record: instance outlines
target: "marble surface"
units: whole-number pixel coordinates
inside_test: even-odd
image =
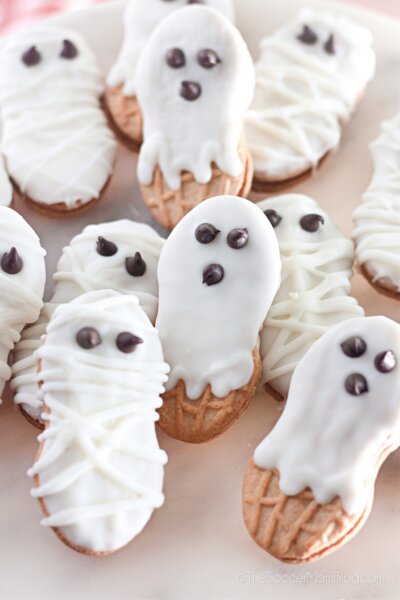
[[[255,446],[279,417],[279,409],[270,397],[260,393],[236,426],[219,439],[205,446],[193,447],[160,436],[161,446],[169,452],[170,460],[166,470],[166,505],[157,512],[144,532],[126,549],[107,559],[90,559],[75,553],[61,544],[53,534],[39,525],[40,513],[38,505],[29,495],[30,482],[25,473],[36,455],[36,432],[13,407],[8,396],[0,410],[0,596],[3,600],[142,599],[265,599],[284,600],[317,598],[321,600],[396,599],[400,588],[399,552],[400,502],[400,452],[391,456],[384,465],[377,481],[375,504],[369,521],[357,537],[335,554],[310,566],[285,566],[261,551],[249,537],[241,518],[241,483],[246,464]],[[377,75],[344,133],[342,148],[325,163],[316,177],[298,186],[296,191],[308,193],[318,199],[347,233],[351,232],[351,214],[371,176],[371,164],[367,145],[377,135],[381,120],[394,115],[400,103],[400,24],[376,13],[341,4],[339,10],[350,14],[373,30],[378,58]],[[39,232],[48,251],[48,272],[52,273],[62,246],[87,223],[128,216],[154,224],[142,203],[135,181],[135,162],[129,152],[121,149],[112,185],[100,205],[82,218],[60,221],[48,219],[31,212],[17,200],[17,206]],[[108,68],[116,54],[121,36],[120,17],[122,2],[113,3],[57,19],[84,32],[96,49],[104,68]],[[258,39],[285,21],[304,3],[299,0],[237,0],[238,24],[256,56]],[[383,314],[399,319],[399,305],[378,295],[357,275],[354,279],[354,292],[369,314]],[[323,1],[324,8],[336,6]]]

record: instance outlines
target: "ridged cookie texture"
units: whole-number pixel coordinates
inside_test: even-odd
[[[165,359],[172,369],[166,388],[163,406],[160,410],[160,427],[171,436],[186,442],[199,443],[207,441],[219,435],[235,422],[253,397],[261,371],[258,343],[259,332],[279,284],[280,270],[279,251],[275,234],[269,222],[254,204],[244,199],[233,196],[220,196],[205,201],[184,217],[170,235],[161,253],[158,270],[159,292],[159,308],[156,323],[163,346]]]
[[[222,15],[204,6],[193,6],[185,10],[174,12],[158,26],[139,58],[136,79],[137,97],[143,113],[144,125],[143,143],[139,155],[137,173],[144,199],[155,217],[165,226],[171,228],[193,207],[208,197],[220,194],[245,195],[249,191],[253,173],[252,163],[243,134],[243,119],[252,99],[254,90],[254,69],[250,53],[238,30]]]
[[[343,124],[348,121],[375,69],[375,57],[372,47],[372,36],[370,32],[345,17],[306,7],[285,26],[261,41],[261,54],[256,66],[256,87],[254,99],[246,118],[246,135],[255,165],[255,188],[259,191],[269,191],[279,184],[294,184],[301,177],[312,172],[330,152],[339,145]]]
[[[131,0],[127,3],[124,13],[124,34],[123,43],[119,54],[107,77],[107,85],[104,98],[104,103],[113,125],[118,135],[127,146],[135,150],[139,148],[143,140],[143,121],[139,105],[136,96],[136,87],[135,82],[137,62],[142,51],[154,30],[163,19],[178,9],[191,7],[187,0],[174,0],[174,2],[165,2],[165,0]],[[233,0],[207,0],[201,3],[220,12],[230,19],[234,18]]]
[[[57,308],[47,329],[45,341],[38,353],[40,364],[38,377],[46,410],[46,429],[39,437],[40,445],[36,460],[29,473],[33,478],[32,496],[38,499],[44,516],[40,524],[52,528],[60,540],[76,551],[93,556],[105,556],[116,552],[142,531],[155,509],[162,506],[164,499],[162,491],[166,453],[159,448],[154,427],[169,367],[164,362],[159,336],[135,297],[105,290],[88,293]]]
[[[355,298],[351,296],[350,282],[353,272],[354,249],[352,241],[343,234],[324,210],[310,197],[299,194],[287,194],[265,200],[257,204],[273,226],[278,240],[282,263],[282,279],[280,287],[268,314],[261,335],[261,355],[263,366],[262,383],[276,396],[284,400],[287,396],[292,374],[298,362],[315,341],[321,337],[328,329],[345,320],[364,315],[364,311]]]
[[[390,453],[400,447],[400,324],[383,317],[363,317],[340,323],[323,335],[301,359],[293,375],[286,407],[278,423],[256,449],[245,474],[243,489],[243,516],[250,534],[259,546],[280,560],[293,563],[308,562],[319,558],[337,549],[352,538],[364,524],[372,508],[375,480],[382,464]]]
[[[26,417],[39,427],[44,426],[41,417],[43,409],[42,399],[38,396],[36,351],[41,347],[41,340],[46,331],[47,324],[58,305],[68,302],[87,292],[107,288],[126,294],[133,294],[137,296],[142,307],[153,323],[156,317],[158,301],[157,267],[159,255],[164,242],[157,232],[147,225],[124,219],[117,221],[88,226],[79,234],[72,239],[69,245],[64,248],[53,277],[55,285],[51,299],[43,308],[38,321],[23,331],[21,339],[15,347],[11,386],[14,393],[14,400]]]

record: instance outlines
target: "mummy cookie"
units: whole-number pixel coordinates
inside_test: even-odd
[[[97,200],[111,175],[116,149],[116,144],[99,104],[99,99],[103,91],[103,80],[94,55],[82,37],[73,31],[48,26],[24,31],[5,39],[0,48],[0,102],[2,125],[2,148],[6,161],[9,174],[20,191],[34,206],[53,214],[59,215],[87,207]]]
[[[267,191],[278,184],[287,184],[314,170],[325,156],[339,145],[342,127],[352,114],[362,93],[374,74],[375,56],[372,47],[372,36],[368,31],[344,17],[307,8],[286,26],[261,41],[261,55],[256,67],[256,88],[254,100],[246,119],[246,136],[254,162],[255,172],[255,188]]]
[[[374,175],[361,204],[354,213],[355,229],[353,235],[356,245],[356,256],[359,267],[370,283],[380,292],[395,298],[400,299],[400,163],[400,112],[396,117],[387,122],[383,123],[379,137],[371,146],[374,168]]]
[[[45,305],[37,322],[24,330],[21,340],[16,346],[14,353],[13,378],[11,383],[15,403],[20,406],[23,414],[37,426],[42,426],[41,416],[43,407],[36,382],[37,366],[36,350],[41,346],[41,340],[46,331],[47,324],[59,304],[68,302],[87,292],[107,288],[126,294],[133,294],[138,297],[140,304],[153,323],[155,320],[158,302],[157,263],[164,240],[148,225],[125,220],[108,223],[88,226],[65,247],[54,276],[55,286],[51,301]]]
[[[8,175],[3,157],[0,154],[0,206],[11,206],[13,199],[13,189]]]
[[[144,118],[144,142],[141,148],[138,164],[138,177],[144,199],[158,222],[171,229],[191,209],[206,198],[221,194],[245,196],[251,187],[252,165],[242,134],[242,118],[252,99],[254,84],[254,69],[248,49],[238,30],[223,16],[205,6],[196,6],[173,13],[160,24],[149,40],[138,61],[136,82],[138,99]]]
[[[128,145],[137,148],[142,142],[142,115],[137,101],[135,79],[138,59],[146,43],[156,26],[167,16],[178,9],[197,3],[190,0],[130,0],[126,7],[124,15],[124,38],[122,47],[119,55],[107,78],[107,86],[105,94],[105,101],[107,108],[118,134]],[[234,13],[232,0],[205,0],[200,4],[204,4],[219,11],[233,21]]]
[[[273,226],[278,239],[282,263],[282,282],[265,322],[261,335],[262,382],[279,400],[287,397],[291,376],[298,362],[312,344],[326,331],[335,324],[351,318],[363,316],[364,312],[355,299],[349,295],[354,251],[352,242],[338,229],[326,212],[321,209],[315,201],[305,195],[289,194],[259,202],[259,206]]]
[[[123,295],[110,291],[89,292],[70,303],[58,307],[48,327],[44,344],[39,351],[40,369],[38,376],[47,413],[47,428],[39,437],[40,445],[36,461],[30,472],[34,482],[32,495],[38,499],[44,515],[42,525],[51,527],[60,539],[74,550],[91,555],[108,555],[125,546],[144,528],[154,509],[163,505],[163,467],[167,460],[165,452],[160,450],[155,433],[156,410],[162,403],[160,396],[168,373],[157,332],[134,296]]]
[[[272,227],[255,205],[244,199],[231,196],[222,196],[207,200],[190,212],[171,233],[161,253],[158,270],[159,290],[159,309],[156,324],[164,350],[165,359],[171,368],[159,424],[168,435],[183,441],[197,443],[208,441],[220,434],[234,423],[250,402],[261,373],[258,338],[261,327],[279,285],[280,273],[279,248]]]
[[[282,561],[297,563],[315,560],[336,549],[357,533],[367,519],[372,506],[375,480],[381,465],[389,454],[400,445],[400,325],[384,317],[365,317],[342,323],[331,329],[311,347],[299,363],[293,375],[287,403],[282,416],[273,430],[256,449],[245,476],[243,506],[245,522],[254,540],[265,550]]]
[[[36,234],[24,219],[15,211],[7,207],[0,206],[0,284],[1,288],[0,301],[0,395],[3,393],[5,383],[11,378],[11,369],[8,363],[9,355],[20,338],[21,331],[26,324],[34,322],[38,317],[43,304],[42,299],[46,280],[45,253]]]

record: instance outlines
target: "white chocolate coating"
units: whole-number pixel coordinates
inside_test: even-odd
[[[204,6],[192,6],[169,16],[157,27],[140,56],[137,68],[137,95],[144,119],[144,142],[140,152],[138,164],[138,179],[144,185],[151,184],[155,167],[159,166],[169,187],[174,190],[179,189],[181,171],[191,172],[198,183],[205,184],[211,180],[213,162],[224,172],[231,176],[239,176],[243,168],[238,152],[242,131],[242,119],[253,97],[254,85],[254,68],[248,48],[237,29],[224,16]],[[220,62],[213,68],[203,68],[198,61],[198,53],[204,49],[213,50],[218,55]],[[185,100],[180,93],[182,82],[190,82],[201,86],[201,95],[194,101]],[[170,68],[166,59],[168,52],[176,47],[184,52],[186,63],[183,68]]]
[[[136,92],[135,78],[138,59],[147,41],[158,24],[166,17],[177,10],[188,6],[188,0],[174,0],[170,1],[160,0],[129,0],[124,13],[124,38],[122,47],[119,55],[107,78],[107,84],[112,87],[123,85],[124,96],[134,96]],[[234,10],[232,0],[205,0],[204,4],[219,11],[232,21],[234,20]]]
[[[373,178],[363,197],[361,204],[354,213],[355,229],[353,233],[353,237],[356,243],[356,256],[358,264],[366,267],[373,277],[373,281],[386,277],[400,292],[400,113],[391,120],[382,124],[381,132],[378,138],[371,146],[374,170]]]
[[[10,206],[12,202],[13,196],[13,189],[5,165],[4,159],[0,154],[0,206]]]
[[[0,48],[0,104],[3,129],[2,134],[2,148],[9,173],[23,193],[39,203],[50,205],[61,203],[73,209],[79,201],[84,204],[98,197],[111,174],[116,150],[116,143],[99,103],[104,88],[103,79],[94,54],[80,35],[71,30],[41,26],[5,38]],[[41,55],[40,63],[26,67],[21,56],[33,45]],[[72,59],[60,58],[64,39],[70,40],[77,47],[78,55]]]
[[[35,420],[39,420],[43,408],[41,399],[37,395],[38,387],[36,382],[37,362],[35,352],[41,345],[41,338],[45,333],[48,322],[58,304],[68,302],[87,292],[107,288],[126,294],[133,294],[138,297],[140,304],[153,323],[155,321],[158,299],[157,264],[164,241],[152,228],[147,225],[126,220],[120,220],[113,222],[87,226],[82,233],[73,238],[70,244],[64,248],[54,276],[55,286],[51,301],[45,304],[38,322],[24,330],[21,340],[16,346],[14,354],[13,377],[11,386],[15,394],[14,398],[15,404],[22,404],[25,411]],[[146,264],[146,273],[140,277],[134,277],[128,273],[125,267],[125,259],[134,255],[139,251]],[[99,235],[116,244],[118,251],[114,256],[100,256],[96,249]]]
[[[163,505],[163,466],[167,461],[166,453],[159,448],[155,432],[156,410],[163,404],[160,397],[168,373],[157,332],[140,306],[137,298],[105,290],[86,294],[70,303],[58,307],[48,327],[45,342],[38,354],[41,360],[40,378],[44,401],[49,410],[47,429],[38,437],[43,444],[41,454],[29,474],[39,475],[40,485],[33,488],[32,495],[44,499],[50,515],[41,521],[44,526],[59,527],[71,544],[95,552],[111,552],[123,547],[143,529],[154,509]],[[94,327],[100,334],[103,343],[90,350],[84,350],[76,343],[76,334],[82,327]],[[116,338],[122,331],[138,335],[144,342],[137,345],[132,353],[123,353],[116,347]]]
[[[261,210],[275,210],[282,219],[275,229],[279,245],[282,263],[282,282],[265,322],[261,337],[261,355],[263,366],[262,382],[271,385],[283,398],[287,397],[291,376],[298,362],[312,344],[332,326],[347,319],[364,316],[364,312],[355,299],[349,295],[354,251],[352,242],[344,236],[325,211],[312,198],[299,194],[286,194],[257,203]],[[302,229],[300,222],[303,217],[312,214],[317,214],[323,217],[324,223],[317,232],[309,232]]]
[[[204,201],[183,218],[170,235],[161,253],[158,270],[159,290],[159,310],[156,323],[163,346],[165,359],[171,367],[171,373],[166,388],[171,391],[181,379],[185,382],[187,398],[194,399],[200,397],[210,383],[214,396],[222,398],[246,385],[252,376],[254,368],[252,352],[257,348],[259,332],[279,285],[280,275],[279,248],[272,227],[256,206],[247,200],[231,196],[221,196]],[[224,270],[224,278],[217,285],[209,286],[203,283],[203,271],[209,264],[220,264]],[[210,244],[200,244],[195,237],[196,227],[207,222],[221,231]],[[246,246],[240,249],[232,249],[226,241],[230,231],[239,228],[248,228],[249,240]]]
[[[342,323],[331,329],[311,347],[299,363],[293,375],[287,402],[282,416],[273,430],[256,449],[254,459],[258,466],[267,469],[277,468],[280,474],[280,488],[286,495],[295,495],[310,486],[317,501],[322,504],[329,502],[337,495],[341,498],[344,508],[348,514],[359,514],[365,509],[371,490],[371,478],[375,477],[376,465],[383,451],[389,449],[393,450],[400,445],[400,325],[383,316],[361,318]],[[352,336],[361,336],[367,345],[367,352],[358,358],[350,358],[342,352],[341,344]],[[345,388],[346,377],[353,373],[361,373],[368,382],[369,391],[359,396],[350,395]],[[393,350],[397,360],[397,366],[389,373],[380,373],[374,365],[375,356],[387,350]]]
[[[1,289],[0,302],[0,395],[3,391],[4,386],[11,376],[11,369],[8,364],[8,356],[20,338],[21,331],[25,325],[36,321],[43,305],[42,299],[46,280],[45,257],[46,251],[41,247],[39,238],[27,222],[15,211],[7,207],[0,207],[0,259],[14,246],[23,262],[21,271],[17,274],[9,275],[0,267],[0,285]]]
[[[322,157],[339,144],[342,124],[348,120],[360,96],[369,80],[373,77],[375,66],[375,57],[372,47],[372,36],[368,31],[343,17],[307,8],[303,10],[286,26],[261,41],[261,57],[255,68],[257,80],[254,101],[247,116],[246,127],[246,136],[254,161],[255,171],[262,176],[274,180],[289,178],[317,166]],[[316,44],[304,44],[297,38],[307,24],[318,37]],[[334,37],[335,54],[329,54],[325,49],[325,45],[332,33]]]

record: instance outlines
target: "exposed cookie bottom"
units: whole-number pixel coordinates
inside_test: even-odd
[[[114,88],[110,87],[106,87],[102,103],[110,124],[116,134],[123,144],[131,150],[138,151],[143,141],[143,121],[142,114],[135,96],[125,96],[123,92],[123,85]]]
[[[360,270],[363,276],[376,291],[392,299],[400,300],[400,290],[396,284],[394,284],[390,278],[386,277],[376,278],[376,275],[370,270],[366,264],[360,267]]]

